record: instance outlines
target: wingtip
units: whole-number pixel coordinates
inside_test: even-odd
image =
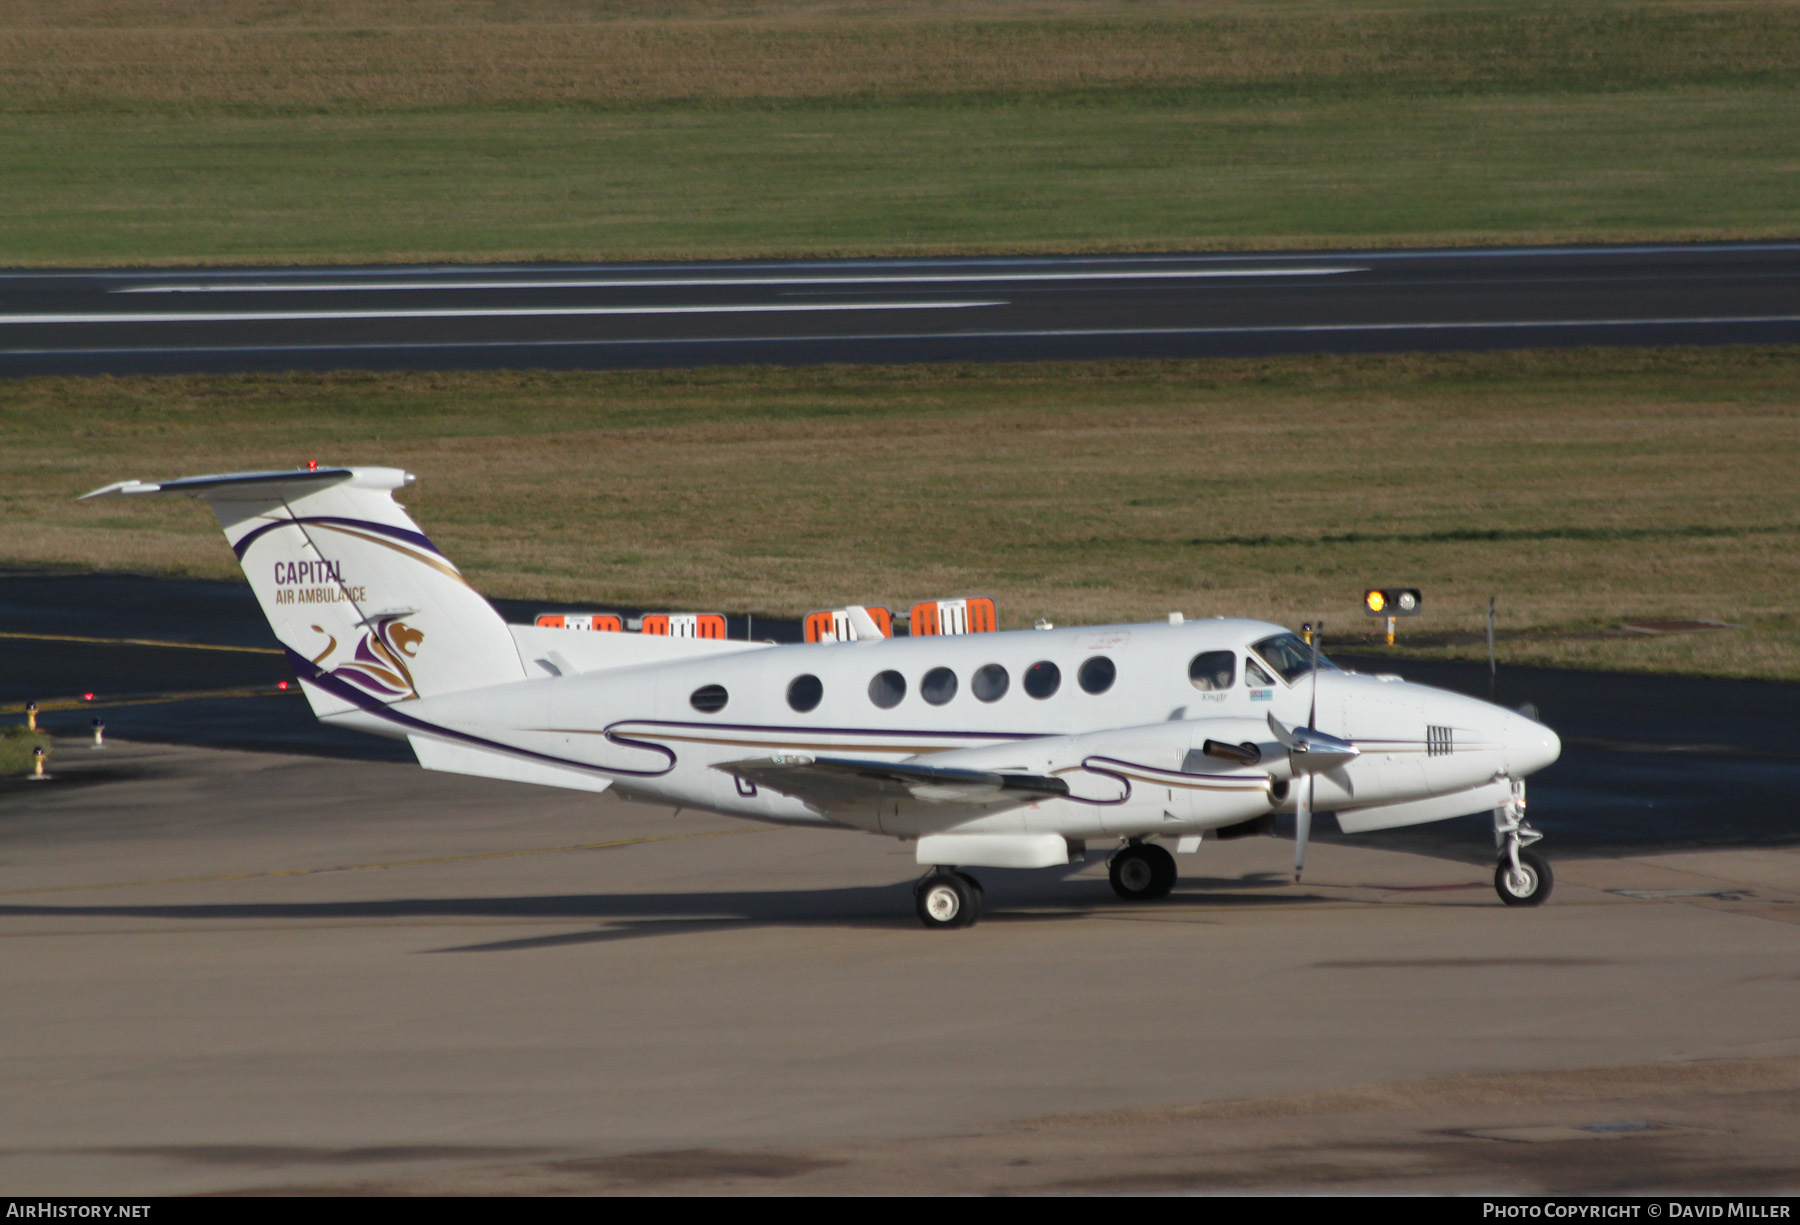
[[[148,484],[136,479],[131,479],[112,483],[79,496],[76,500],[88,500],[111,495],[141,491],[155,491],[159,486]]]

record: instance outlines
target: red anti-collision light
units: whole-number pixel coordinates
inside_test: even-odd
[[[310,472],[316,472],[318,467],[318,462],[315,460],[309,460],[307,463],[307,470]]]
[[[278,688],[284,690],[288,688],[288,682],[283,681],[278,683]]]
[[[84,701],[93,701],[95,694],[92,692],[87,692],[82,695]]]

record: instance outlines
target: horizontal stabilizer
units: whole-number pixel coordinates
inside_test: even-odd
[[[821,810],[862,808],[885,799],[904,799],[928,804],[979,810],[1010,807],[1068,794],[1068,784],[1061,779],[1045,776],[932,766],[918,763],[784,755],[718,764],[713,767],[750,783],[793,797]]]
[[[316,490],[357,477],[360,470],[340,467],[249,472],[208,475],[157,482],[134,480],[121,481],[84,494],[78,501],[110,496],[128,496],[167,493],[209,498],[241,494],[259,497],[283,497]],[[394,469],[361,469],[362,474],[393,474],[394,480],[375,487],[396,488],[411,481],[410,475]]]

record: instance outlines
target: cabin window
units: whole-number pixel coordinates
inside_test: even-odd
[[[1026,670],[1023,682],[1026,691],[1032,698],[1045,699],[1056,693],[1060,686],[1060,670],[1057,665],[1049,661],[1040,661],[1033,664]]]
[[[1274,682],[1267,672],[1253,660],[1246,660],[1245,673],[1246,685],[1251,688],[1269,688],[1273,686]]]
[[[1082,689],[1089,694],[1100,694],[1106,692],[1113,684],[1116,678],[1116,667],[1110,658],[1103,656],[1093,656],[1083,662],[1078,672],[1078,681]]]
[[[878,708],[889,709],[895,707],[904,699],[906,692],[906,680],[898,671],[888,670],[876,675],[869,684],[869,698]]]
[[[812,711],[817,707],[822,699],[823,690],[822,683],[816,675],[804,674],[795,678],[788,687],[787,696],[788,703],[793,710],[803,713]]]
[[[710,684],[697,689],[690,695],[690,703],[695,709],[704,713],[714,713],[724,708],[728,701],[728,692],[722,685]]]
[[[1009,674],[1003,666],[996,664],[982,666],[972,677],[972,690],[979,700],[989,703],[999,700],[1008,692],[1010,681]]]
[[[933,705],[944,705],[953,699],[958,689],[958,680],[954,672],[948,668],[940,667],[929,670],[922,679],[920,692],[925,701]]]
[[[1233,651],[1211,651],[1196,655],[1190,662],[1188,672],[1190,681],[1196,689],[1204,691],[1224,691],[1233,687],[1236,673],[1236,657]]]

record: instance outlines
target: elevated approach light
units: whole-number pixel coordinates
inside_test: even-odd
[[[1421,610],[1422,599],[1420,589],[1406,588],[1391,589],[1365,589],[1363,600],[1366,615],[1386,617],[1386,645],[1394,645],[1396,617],[1418,615]]]

